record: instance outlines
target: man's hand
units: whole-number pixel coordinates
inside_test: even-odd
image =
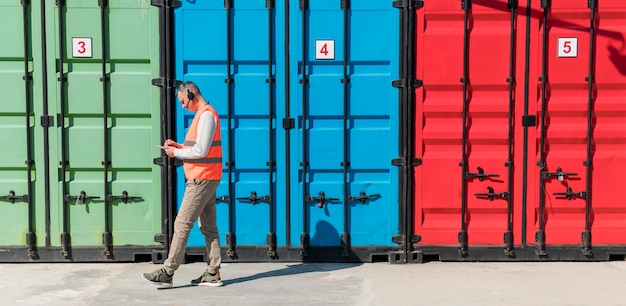
[[[171,158],[175,158],[174,151],[176,148],[172,146],[164,146],[164,150],[167,156]]]

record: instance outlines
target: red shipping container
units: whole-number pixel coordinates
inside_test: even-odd
[[[580,246],[586,256],[592,256],[592,245],[626,244],[626,206],[620,199],[620,179],[614,178],[626,170],[626,72],[626,3],[617,0],[600,2],[583,0],[521,1],[517,8],[514,1],[498,0],[439,0],[426,2],[416,13],[416,77],[424,83],[416,91],[415,155],[423,160],[420,166],[415,166],[414,233],[422,238],[416,247],[439,246],[457,246],[462,257],[473,247],[502,247],[512,257],[514,248],[531,246],[538,257],[548,255],[551,246]]]

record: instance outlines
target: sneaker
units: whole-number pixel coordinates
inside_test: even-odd
[[[217,273],[212,275],[207,271],[205,271],[200,277],[191,281],[191,284],[197,286],[205,286],[218,287],[223,285],[223,284],[220,277],[220,273],[218,271]]]
[[[172,287],[173,274],[172,276],[167,275],[167,274],[163,268],[162,268],[150,273],[143,273],[143,278],[152,284],[157,285],[159,285],[165,287]]]

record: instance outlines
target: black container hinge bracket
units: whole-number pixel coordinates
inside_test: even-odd
[[[402,245],[405,243],[405,235],[397,235],[392,237],[392,242],[397,244]],[[421,236],[419,235],[411,235],[411,239],[410,239],[409,243],[417,243],[421,241]]]
[[[509,194],[508,192],[496,193],[494,192],[494,188],[490,186],[487,187],[488,192],[486,193],[478,193],[474,194],[475,196],[479,198],[483,198],[485,197],[489,199],[489,201],[493,201],[496,198],[508,199],[509,198]]]
[[[470,0],[461,0],[461,8],[464,10],[471,10],[472,6],[472,1]]]
[[[151,0],[151,5],[154,6],[166,8],[176,8],[182,6],[182,4],[180,0]]]
[[[108,0],[98,0],[98,3],[99,7],[107,7],[108,5]]]
[[[87,201],[91,199],[100,199],[100,197],[98,196],[89,196],[84,192],[86,191],[81,191],[78,196],[73,196],[69,194],[64,195],[64,201],[67,202],[71,201],[72,200],[76,200],[76,204],[85,204],[86,202]]]
[[[283,118],[283,128],[286,129],[291,129],[295,128],[295,119],[293,118]]]
[[[341,200],[338,198],[332,198],[326,197],[324,192],[320,190],[317,197],[308,196],[307,194],[306,198],[306,202],[317,202],[317,206],[320,208],[323,208],[324,204],[328,202],[332,202]]]
[[[485,178],[495,177],[499,177],[499,174],[485,174],[484,169],[480,167],[477,167],[477,169],[478,173],[465,172],[464,175],[464,176],[466,179],[470,179],[476,177],[480,180],[478,181],[484,181]]]
[[[376,194],[368,195],[363,191],[361,191],[358,197],[348,196],[347,202],[350,202],[359,201],[359,203],[364,205],[367,201],[371,199],[380,198],[381,196],[380,194]]]
[[[166,235],[162,233],[159,233],[154,235],[154,241],[157,242],[161,243],[165,243]]]
[[[266,0],[265,5],[267,9],[273,9],[275,6],[275,0]]]
[[[238,256],[235,249],[236,243],[236,237],[234,233],[230,232],[226,234],[227,256],[232,259],[236,259]]]
[[[597,6],[597,0],[588,0],[588,8],[593,9],[595,9]]]
[[[518,0],[508,0],[508,9],[518,8]]]
[[[571,200],[574,198],[585,198],[587,197],[587,193],[586,191],[578,192],[573,192],[571,187],[568,187],[565,192],[557,192],[553,193],[553,195],[567,198],[567,200]]]
[[[49,115],[45,116],[41,116],[41,126],[44,127],[53,127],[54,125],[54,117]]]
[[[65,0],[56,0],[56,5],[60,7],[64,6],[65,4]]]
[[[423,0],[397,0],[392,2],[392,6],[395,8],[404,9],[421,8],[425,5]]]
[[[144,199],[142,197],[134,196],[129,196],[127,191],[122,191],[122,195],[120,196],[115,196],[111,194],[107,194],[106,197],[106,201],[110,202],[116,200],[120,200],[124,203],[126,204],[130,201],[140,201]]]
[[[392,86],[396,88],[408,88],[406,87],[414,88],[418,88],[422,86],[423,86],[423,81],[418,79],[415,79],[408,81],[405,79],[398,79],[400,80],[396,80],[392,81]]]
[[[551,7],[551,0],[541,0],[541,8],[545,9]]]
[[[256,191],[251,191],[250,196],[248,197],[244,197],[236,198],[237,200],[242,201],[247,201],[251,203],[252,204],[256,204],[261,201],[264,202],[268,202],[270,201],[270,197],[266,195],[267,196],[264,196],[258,197]]]
[[[216,201],[227,203],[229,204],[230,202],[230,197],[227,195],[223,195],[225,196],[216,197]]]
[[[537,116],[535,115],[525,115],[523,116],[522,117],[522,126],[525,127],[532,127],[536,125],[537,120]]]
[[[10,190],[8,195],[4,196],[0,196],[0,200],[3,200],[8,201],[13,204],[17,201],[23,201],[27,202],[29,200],[29,196],[27,195],[16,195],[16,193],[12,190]]]
[[[276,233],[273,232],[269,232],[266,238],[266,244],[268,245],[268,249],[267,253],[268,257],[269,257],[273,259],[277,257],[277,240]]]
[[[305,233],[302,233],[300,237],[300,241],[301,247],[299,251],[299,255],[302,257],[307,257],[308,255],[308,250],[310,243],[310,238],[309,234]]]
[[[307,0],[299,0],[299,6],[300,10],[306,10],[308,9],[308,5],[309,1]]]
[[[167,79],[163,77],[159,77],[151,80],[151,83],[153,86],[170,88],[178,85],[176,80],[168,79]]]
[[[350,8],[350,0],[340,0],[340,6],[342,10],[345,10]]]
[[[21,4],[24,6],[30,5],[31,1],[32,0],[21,0]]]
[[[404,167],[408,165],[406,164],[410,164],[412,166],[418,166],[422,164],[422,159],[420,158],[415,157],[411,159],[410,163],[407,163],[405,158],[399,157],[400,158],[396,158],[392,159],[391,164],[394,166],[400,166]]]
[[[578,176],[578,174],[576,173],[567,173],[562,171],[562,168],[558,167],[557,166],[556,172],[552,173],[551,173],[547,171],[542,171],[541,174],[541,178],[544,180],[548,179],[551,177],[556,177],[557,181],[564,181],[566,177],[573,176]]]

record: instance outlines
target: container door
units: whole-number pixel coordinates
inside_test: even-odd
[[[18,2],[10,4],[0,4],[0,27],[4,29],[12,29],[3,33],[3,46],[0,50],[0,89],[5,95],[4,102],[0,104],[0,142],[7,144],[0,162],[0,224],[0,246],[26,246],[27,233],[35,231],[34,220],[34,182],[33,124],[34,126],[32,87],[32,51],[30,44],[32,34],[30,26],[30,6],[22,7]],[[45,234],[41,233],[42,239]]]
[[[284,114],[284,103],[276,103],[284,100],[284,87],[277,91],[277,80],[284,84],[284,68],[277,70],[277,65],[284,61],[283,48],[276,48],[283,39],[282,13],[269,1],[199,1],[193,3],[185,2],[175,12],[176,38],[176,76],[178,80],[195,82],[199,87],[205,99],[216,108],[220,118],[224,166],[223,178],[217,189],[217,212],[218,228],[222,245],[227,247],[229,257],[237,258],[236,246],[259,246],[268,245],[268,254],[273,257],[277,244],[285,245],[285,236],[276,237],[276,231],[285,232],[285,214],[284,183],[278,184],[278,177],[284,173],[285,140],[283,127],[277,125],[277,114]],[[182,142],[194,114],[176,106],[177,139]],[[188,239],[189,253],[204,252],[204,237],[195,224]],[[185,182],[183,169],[179,166],[177,192],[179,206],[184,192]]]
[[[621,1],[563,1],[552,1],[550,7],[534,6],[539,40],[536,57],[539,77],[537,99],[535,105],[538,117],[536,166],[528,170],[532,179],[528,181],[534,193],[529,195],[528,230],[529,242],[536,244],[538,255],[549,256],[551,245],[580,245],[584,255],[593,256],[592,244],[626,244],[626,227],[623,221],[626,211],[620,197],[621,183],[615,177],[626,170],[626,118],[626,109],[623,98],[626,93],[625,43],[626,27],[624,20],[626,5]]]
[[[51,245],[62,246],[64,258],[72,258],[72,246],[104,246],[103,254],[107,259],[115,258],[112,246],[155,246],[154,235],[161,232],[161,198],[160,168],[153,164],[153,158],[160,155],[158,145],[161,141],[159,131],[161,119],[158,88],[151,85],[151,79],[159,75],[159,46],[157,8],[134,2],[110,1],[109,6],[98,6],[98,1],[84,2],[67,1],[63,6],[46,5],[47,51],[47,68],[49,112],[57,115],[50,136],[51,184],[53,188],[51,204]]]
[[[422,238],[420,245],[459,246],[460,255],[467,255],[468,247],[479,245],[504,246],[503,236],[508,238],[508,250],[512,245],[512,215],[513,141],[512,118],[520,117],[514,113],[514,86],[512,65],[516,64],[517,57],[510,39],[516,40],[515,23],[518,14],[510,10],[505,0],[493,1],[485,5],[470,1],[443,0],[425,2],[423,7],[417,10],[417,46],[416,75],[424,84],[416,90],[416,155],[422,158],[422,164],[415,168],[415,233]]]
[[[296,127],[292,132],[291,152],[292,156],[290,167],[295,175],[291,177],[292,215],[291,244],[301,246],[301,255],[306,255],[309,246],[320,247],[343,246],[345,256],[349,246],[393,246],[391,239],[398,231],[398,186],[397,169],[391,166],[391,160],[398,156],[398,90],[390,85],[398,73],[398,11],[387,1],[301,1],[291,6],[290,73],[291,94],[290,99]]]

